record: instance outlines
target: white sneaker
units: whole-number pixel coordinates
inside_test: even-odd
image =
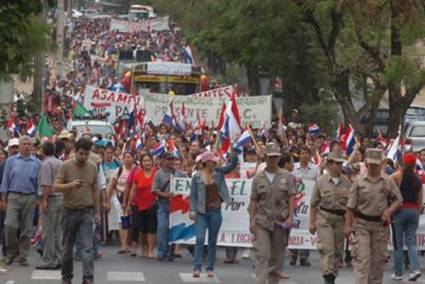
[[[397,276],[394,272],[391,277],[392,280],[398,281],[402,281],[403,279],[403,277],[401,276]]]
[[[410,281],[415,281],[422,276],[422,274],[420,270],[417,270],[409,274],[408,279]]]

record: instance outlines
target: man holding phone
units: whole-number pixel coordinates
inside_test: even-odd
[[[82,244],[83,284],[89,284],[93,283],[93,272],[94,268],[93,251],[93,220],[100,221],[99,198],[97,183],[97,165],[88,159],[91,150],[92,142],[85,138],[80,138],[75,145],[75,156],[63,163],[56,177],[55,186],[55,192],[63,192],[63,243],[64,247],[62,265],[62,284],[70,284],[73,276],[73,249],[77,235],[79,235]]]

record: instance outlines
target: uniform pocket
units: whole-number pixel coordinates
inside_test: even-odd
[[[266,186],[262,185],[260,185],[257,190],[258,199],[261,200],[265,200],[267,196],[267,190]]]

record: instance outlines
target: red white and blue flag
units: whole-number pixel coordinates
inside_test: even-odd
[[[227,106],[224,115],[224,121],[220,131],[223,135],[231,141],[236,141],[238,137],[241,133],[241,125],[238,107],[236,99],[237,95],[235,91],[232,95],[230,103]]]
[[[316,124],[311,124],[308,129],[309,134],[314,135],[319,135],[320,133],[320,127]]]
[[[245,145],[252,142],[252,138],[251,133],[249,130],[245,130],[241,135],[238,140],[235,146],[235,148],[241,148]]]
[[[19,129],[15,123],[14,122],[14,118],[9,118],[9,120],[7,122],[7,127],[10,132],[13,133],[14,136],[19,136]]]
[[[27,132],[28,135],[32,137],[36,134],[37,130],[37,129],[34,124],[32,119],[30,119],[28,123]]]
[[[154,156],[158,157],[162,155],[166,150],[166,146],[164,141],[163,141],[156,143],[150,150],[151,155]]]
[[[345,133],[345,149],[347,155],[349,155],[353,152],[356,141],[355,140],[355,131],[350,124]]]
[[[175,117],[173,107],[173,100],[172,98],[169,102],[166,113],[165,114],[162,121],[163,123],[172,127],[176,126],[175,125]]]
[[[167,142],[167,152],[168,152],[172,153],[174,157],[179,158],[181,156],[180,153],[180,152],[176,146],[175,147],[174,139],[169,139]]]

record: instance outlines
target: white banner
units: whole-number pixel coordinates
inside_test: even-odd
[[[212,98],[192,96],[173,96],[173,106],[175,115],[179,117],[181,113],[181,108],[183,104],[187,112],[187,122],[195,123],[200,118],[206,120],[207,124],[216,123],[219,119],[222,103],[228,99],[226,98]],[[271,125],[271,102],[272,96],[254,96],[252,97],[238,97],[237,99],[242,126],[249,124],[254,128],[261,128],[265,125]],[[165,113],[167,112],[170,96],[166,94],[155,94],[149,93],[144,95],[144,103],[147,114],[154,124],[159,124],[161,123]]]
[[[249,216],[248,209],[252,183],[252,179],[225,179],[233,202],[229,206],[223,205],[222,211],[223,221],[218,238],[218,245],[223,246],[248,247],[252,247],[253,236],[249,231]],[[177,195],[170,203],[170,237],[173,242],[178,243],[193,244],[195,241],[195,234],[194,223],[189,219],[190,193],[191,178],[172,178],[170,186],[171,191]],[[299,185],[296,201],[297,207],[297,212],[294,221],[294,227],[291,231],[289,242],[290,248],[315,249],[317,238],[308,232],[308,226],[309,202],[314,182],[307,182],[304,184]]]
[[[225,179],[233,202],[227,207],[224,203],[222,210],[223,220],[218,239],[218,245],[223,246],[252,247],[253,236],[249,231],[249,225],[248,210],[252,180],[244,179]],[[170,186],[171,191],[177,195],[170,203],[170,223],[169,221],[170,230],[169,235],[172,242],[177,243],[194,244],[195,240],[195,234],[194,223],[189,219],[190,191],[191,178],[172,178]]]
[[[154,18],[150,20],[150,31],[159,31],[168,30],[170,29],[169,20],[169,16],[164,16],[166,17],[160,17]]]
[[[230,86],[227,86],[210,90],[193,94],[192,95],[192,96],[205,97],[211,98],[212,97],[217,98],[221,98],[225,97],[226,98],[230,98],[234,90],[234,88],[232,85],[228,85]]]
[[[141,21],[133,22],[122,20],[112,19],[110,23],[110,31],[114,31],[116,30],[120,32],[127,33],[133,33],[143,31],[149,31],[149,22],[147,21]]]
[[[133,110],[134,104],[139,109],[143,108],[143,97],[139,96],[134,96],[127,93],[114,92],[104,89],[97,88],[93,86],[87,86],[85,91],[84,100],[84,106],[87,110],[92,111],[96,114],[102,114],[109,113],[108,120],[110,122],[114,122],[116,118],[122,115],[128,115]]]
[[[112,19],[110,23],[110,31],[116,30],[120,32],[127,33],[133,33],[143,31],[149,32],[150,31],[158,31],[169,30],[169,16],[165,17],[158,17],[153,19],[136,21],[132,22],[133,21],[129,21],[114,19]]]

